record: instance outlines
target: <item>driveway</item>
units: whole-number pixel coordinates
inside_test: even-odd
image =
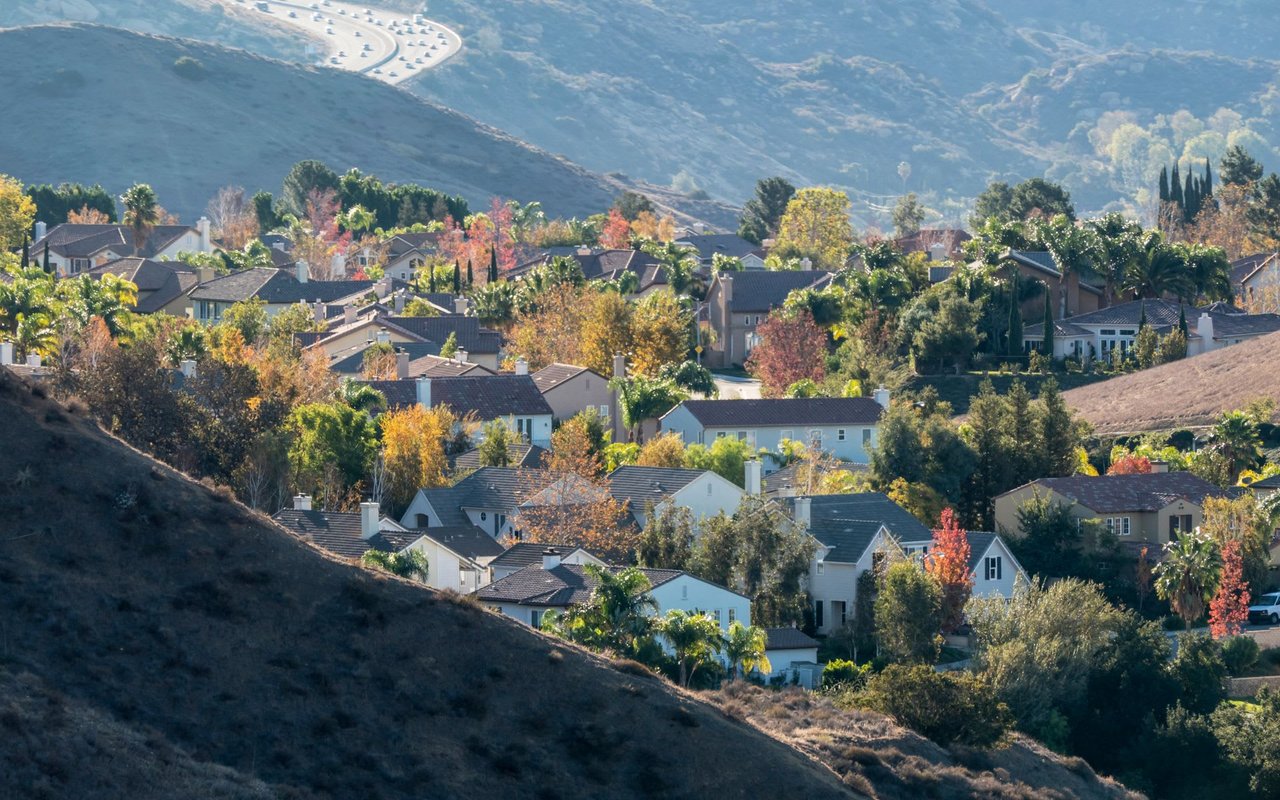
[[[720,399],[760,399],[761,382],[759,380],[743,377],[713,373],[713,377],[718,390]]]
[[[404,81],[449,59],[461,50],[462,40],[456,32],[419,14],[411,14],[364,5],[326,0],[311,2],[285,2],[281,0],[237,0],[237,5],[253,13],[268,15],[276,24],[294,28],[311,40],[319,43],[315,48],[320,65],[361,73],[393,85]]]

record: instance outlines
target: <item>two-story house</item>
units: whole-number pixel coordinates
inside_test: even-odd
[[[522,506],[528,503],[540,504],[551,499],[559,499],[576,495],[574,489],[579,483],[586,494],[600,491],[576,476],[555,474],[543,469],[500,467],[482,467],[448,487],[419,489],[400,520],[405,528],[425,529],[474,525],[495,539],[518,538],[519,515]]]
[[[609,429],[617,414],[615,393],[609,388],[609,380],[585,367],[559,363],[553,363],[533,373],[532,378],[552,409],[556,421],[563,421],[589,409],[596,411]],[[527,373],[528,367],[522,360],[516,363],[516,374]]]
[[[607,478],[608,491],[615,500],[625,505],[639,528],[647,527],[650,510],[657,514],[667,507],[687,508],[695,524],[702,520],[721,513],[732,515],[738,507],[744,494],[743,489],[716,473],[707,470],[626,465],[616,468]]]
[[[307,265],[301,262],[292,270],[269,268],[254,268],[215,278],[196,287],[190,294],[195,319],[203,323],[212,324],[219,322],[226,311],[235,303],[255,299],[263,301],[268,316],[272,316],[293,305],[300,304],[352,302],[373,290],[375,282],[345,280],[323,281],[310,280]]]
[[[1013,536],[1022,536],[1017,511],[1024,503],[1038,495],[1068,507],[1072,516],[1080,520],[1094,520],[1123,543],[1141,542],[1157,548],[1177,538],[1179,533],[1193,530],[1202,523],[1202,506],[1207,497],[1235,497],[1240,490],[1222,488],[1188,472],[1155,472],[1148,474],[1062,477],[1038,479],[994,498],[994,517],[998,531]]]
[[[385,395],[388,409],[399,409],[417,404],[427,408],[446,406],[460,418],[471,415],[482,424],[501,419],[521,440],[545,448],[549,447],[552,430],[552,411],[529,375],[487,374],[475,376],[469,374],[455,377],[430,377],[425,375],[415,379],[378,380],[364,382]],[[483,437],[483,426],[476,436]]]
[[[62,277],[74,276],[120,258],[136,257],[175,262],[180,252],[212,253],[214,248],[210,236],[210,220],[202,217],[195,227],[183,225],[153,225],[139,241],[131,226],[116,224],[94,224],[64,223],[47,230],[44,222],[36,223],[34,240],[29,251],[36,263],[42,263],[47,249],[50,269]]]
[[[878,442],[879,421],[889,402],[888,390],[878,389],[874,398],[798,398],[707,400],[685,400],[660,419],[661,430],[678,433],[686,444],[698,443],[710,446],[716,438],[733,437],[743,440],[753,447],[776,451],[783,439],[796,441],[845,461],[861,464],[869,463],[871,452]]]
[[[200,274],[197,269],[179,261],[165,261],[136,257],[127,257],[105,263],[83,273],[98,281],[105,275],[110,274],[132,282],[137,288],[137,302],[133,310],[141,314],[164,313],[179,317],[191,316],[191,294],[202,280],[212,276]]]
[[[752,270],[720,273],[713,278],[708,290],[706,312],[712,335],[704,355],[708,367],[717,368],[743,364],[759,340],[756,330],[774,308],[781,308],[792,291],[807,288],[821,289],[830,283],[832,273],[814,270]]]

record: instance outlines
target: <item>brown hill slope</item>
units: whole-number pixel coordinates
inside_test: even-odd
[[[418,183],[467,197],[479,208],[493,196],[541,202],[552,215],[584,215],[604,210],[626,186],[405,91],[350,72],[290,64],[207,43],[145,35],[95,25],[71,24],[0,29],[0,105],[17,111],[22,122],[0,126],[0,170],[30,183],[98,182],[117,195],[135,180],[153,184],[163,205],[191,222],[223,184],[276,191],[293,162],[311,158],[322,160],[341,173],[354,166],[388,181]],[[654,198],[713,224],[736,224],[731,208],[708,201],[692,201],[665,191]],[[205,69],[194,79],[177,74],[173,64],[183,56],[197,59]]]
[[[1259,397],[1280,397],[1280,333],[1274,333],[1238,345],[1073,389],[1064,393],[1066,403],[1101,434],[1124,434],[1212,425],[1222,412],[1241,408]]]

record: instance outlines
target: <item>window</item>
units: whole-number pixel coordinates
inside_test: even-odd
[[[846,621],[846,601],[832,601],[832,624],[844,625]]]
[[[539,610],[532,610],[530,616],[532,628],[540,628],[543,612]]]
[[[480,512],[480,517],[481,521],[486,521],[487,519],[487,512]]]
[[[841,442],[846,440],[846,429],[838,429],[837,434],[837,440]]]
[[[824,575],[825,563],[820,561],[816,563],[816,575]]]
[[[599,414],[602,419],[607,421],[610,417],[609,407],[606,403],[605,405],[599,405]]]
[[[688,600],[688,586],[684,584],[681,588],[681,596],[682,600]]]
[[[712,492],[713,488],[711,483],[709,481],[706,488],[706,493],[709,498],[712,494]]]
[[[995,580],[997,581],[1002,579],[1002,558],[999,556],[986,557],[984,565],[985,567],[985,580],[990,581]]]
[[[821,449],[823,445],[823,433],[821,429],[812,429],[808,431],[808,440],[811,446],[817,449]]]
[[[1104,520],[1105,527],[1108,533],[1121,536],[1128,536],[1131,532],[1131,517],[1111,517]]]
[[[824,628],[823,601],[819,600],[815,602],[815,627],[819,629]]]
[[[747,437],[747,431],[743,430],[737,432],[737,436],[738,440],[742,441],[746,441]]]
[[[728,621],[730,625],[736,621],[736,610],[733,608],[728,608]]]
[[[1178,538],[1179,533],[1192,531],[1193,527],[1192,522],[1192,515],[1180,515],[1174,514],[1169,517],[1169,537],[1172,542]]]
[[[721,625],[721,609],[713,609],[712,615],[717,625]]]
[[[727,435],[725,431],[720,431],[716,433],[716,438],[718,439],[723,438]]]
[[[871,444],[872,440],[872,429],[866,428],[862,430],[862,443],[864,448]]]
[[[77,274],[83,271],[90,269],[90,260],[82,258],[73,258],[71,261],[71,270],[72,274]]]

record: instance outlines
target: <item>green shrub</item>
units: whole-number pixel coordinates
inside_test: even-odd
[[[1184,634],[1179,638],[1178,652],[1171,666],[1171,671],[1180,688],[1180,700],[1183,706],[1193,713],[1206,714],[1214,710],[1226,696],[1225,682],[1227,671],[1220,649],[1215,641],[1203,634]]]
[[[989,747],[996,744],[1010,729],[1013,719],[1008,707],[997,699],[994,689],[985,678],[966,672],[939,673],[927,665],[906,666],[895,664],[869,679],[865,690],[857,698],[858,705],[891,716],[898,722],[941,745],[957,743],[975,747]]]
[[[871,668],[869,664],[860,665],[850,660],[836,659],[827,663],[822,675],[822,689],[829,689],[839,687],[859,690],[864,687],[871,673]]]
[[[206,69],[202,62],[189,56],[183,56],[174,61],[173,68],[176,74],[185,79],[193,81],[201,81],[205,79],[206,75]]]
[[[1261,651],[1259,646],[1254,638],[1244,635],[1238,635],[1229,638],[1221,643],[1221,656],[1228,673],[1233,676],[1240,676],[1258,663]]]

